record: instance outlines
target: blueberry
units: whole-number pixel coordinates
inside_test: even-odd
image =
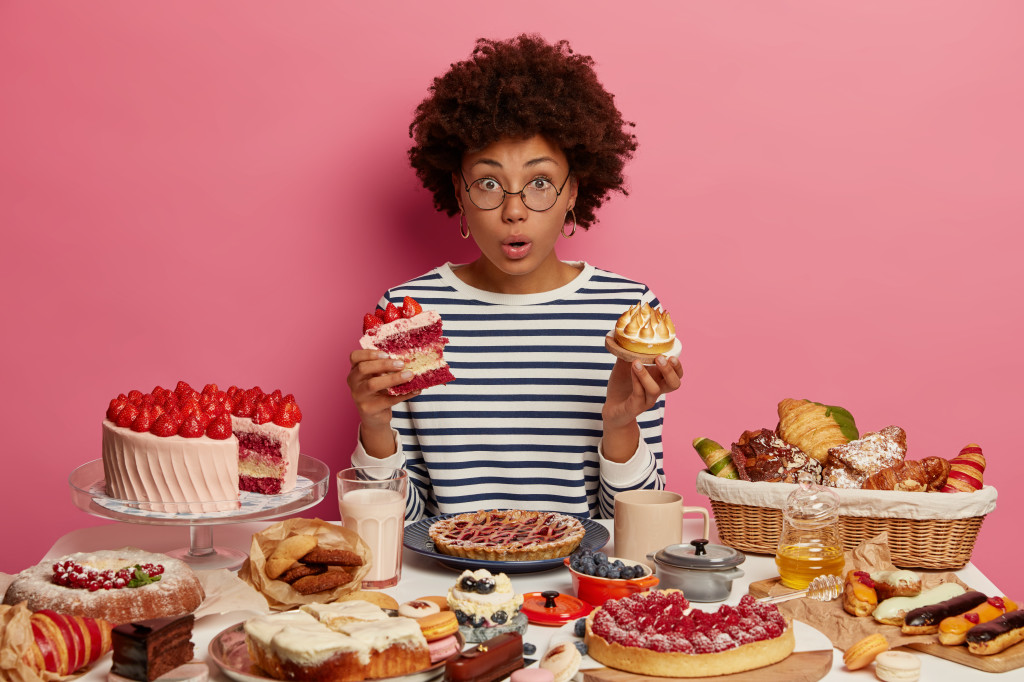
[[[475,628],[482,628],[486,626],[486,619],[481,616],[471,619],[470,625]]]
[[[586,618],[580,618],[574,622],[574,628],[573,632],[576,637],[584,637],[585,631]]]
[[[607,570],[607,577],[610,579],[620,579],[621,575],[620,569],[613,567]]]
[[[454,612],[459,625],[465,625],[469,622],[470,618],[469,616],[460,610],[456,609]]]
[[[500,624],[507,622],[508,616],[505,611],[500,610],[495,612],[491,615],[491,620],[493,623]]]
[[[621,569],[626,568],[624,563],[621,559],[617,559],[611,564],[615,567]]]
[[[494,592],[496,588],[496,585],[494,580],[490,578],[483,578],[475,583],[475,591],[480,594],[489,594]]]
[[[635,571],[635,566],[628,566],[620,571],[621,577],[624,579],[632,579],[638,577]]]
[[[596,575],[599,577],[607,577],[608,573],[608,567],[603,564],[599,564],[596,569]]]
[[[523,654],[527,656],[531,656],[535,654],[537,649],[535,645],[531,643],[525,642],[523,644]]]
[[[577,648],[581,655],[585,656],[588,652],[588,647],[586,643],[582,641],[575,641],[574,644],[576,648]]]
[[[476,580],[470,576],[465,576],[460,582],[460,589],[468,592],[473,591],[476,584]]]
[[[608,563],[608,559],[607,555],[603,552],[595,552],[593,556],[594,556],[595,563],[599,564],[599,565]]]

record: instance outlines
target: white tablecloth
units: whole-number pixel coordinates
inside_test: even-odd
[[[58,540],[44,558],[51,559],[73,552],[132,546],[155,552],[166,552],[188,545],[188,528],[113,523],[74,531]],[[403,576],[398,585],[385,591],[400,602],[428,595],[445,595],[459,573],[429,558],[406,550],[403,559]],[[514,588],[518,593],[549,590],[572,594],[570,574],[565,568],[528,574],[510,574]],[[993,675],[925,654],[917,654],[922,662],[922,679],[991,680]],[[247,612],[236,612],[217,616],[208,616],[197,621],[193,638],[198,659],[208,659],[208,643],[221,631],[254,614]],[[773,558],[769,556],[749,555],[741,567],[745,575],[733,583],[732,595],[727,603],[735,603],[746,593],[751,582],[776,577],[777,573]],[[248,552],[252,534],[269,525],[265,522],[219,526],[213,532],[214,544]],[[971,563],[956,573],[969,586],[990,595],[1002,594],[981,571]],[[558,628],[530,625],[524,640],[537,646],[537,658],[545,652],[553,635],[558,636]],[[832,669],[825,679],[875,679],[865,670],[850,672],[843,666],[841,650],[834,650]],[[100,661],[85,675],[80,678],[83,682],[106,682],[110,667],[109,658],[105,661]],[[687,538],[698,537],[702,530],[700,522],[687,520],[684,529]],[[211,679],[223,682],[230,680],[210,661]],[[614,554],[614,537],[604,551]],[[1017,669],[1008,675],[1020,679],[1024,673]],[[611,531],[611,521],[599,521]],[[704,608],[716,608],[712,603]]]

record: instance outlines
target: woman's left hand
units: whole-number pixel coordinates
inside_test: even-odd
[[[621,428],[631,425],[640,414],[653,407],[661,395],[675,390],[680,387],[683,372],[678,358],[659,355],[653,366],[645,366],[639,361],[627,362],[621,359],[617,360],[609,380],[606,399],[602,414],[605,430]]]

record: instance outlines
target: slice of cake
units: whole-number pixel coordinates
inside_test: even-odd
[[[387,307],[366,315],[363,322],[363,335],[360,340],[360,346],[365,349],[376,349],[404,362],[406,370],[413,372],[413,376],[409,381],[389,389],[390,395],[402,395],[413,391],[447,383],[455,379],[443,357],[444,346],[450,341],[442,335],[442,321],[437,311],[423,311],[419,303],[410,297],[405,297],[400,308],[389,302]]]
[[[195,616],[189,615],[146,620],[120,625],[114,628],[112,633],[113,655],[112,673],[133,680],[149,682],[192,660],[194,648],[191,638]]]
[[[232,386],[226,396],[234,402],[232,414],[232,432],[238,440],[239,468],[239,490],[265,494],[277,494],[295,489],[299,451],[299,424],[302,416],[293,395],[282,396],[280,389],[266,395],[257,387],[243,391]]]

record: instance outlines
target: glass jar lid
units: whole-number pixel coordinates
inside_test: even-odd
[[[825,521],[837,516],[840,500],[838,494],[829,488],[815,484],[808,472],[800,472],[798,480],[798,487],[789,494],[786,505],[785,513],[790,519],[809,521]]]
[[[698,539],[686,544],[678,544],[670,545],[655,553],[654,558],[656,562],[676,567],[701,570],[717,570],[735,567],[745,561],[745,555],[737,550],[723,545],[711,544],[705,539]]]

